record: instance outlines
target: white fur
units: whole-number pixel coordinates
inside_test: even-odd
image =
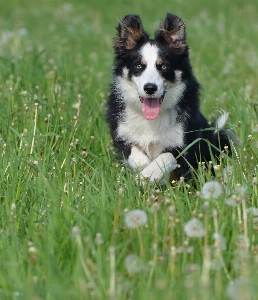
[[[170,153],[163,153],[159,156],[144,169],[140,174],[140,178],[143,179],[147,178],[151,183],[155,182],[160,183],[162,182],[165,176],[170,174],[171,172],[177,168],[177,164],[176,160],[172,154]]]
[[[151,83],[156,85],[157,87],[157,91],[151,97],[155,98],[159,98],[163,95],[164,91],[164,81],[160,75],[156,67],[156,63],[158,58],[158,47],[149,43],[145,44],[147,45],[144,45],[140,52],[141,53],[143,62],[146,64],[146,68],[140,76],[133,76],[132,78],[132,82],[134,83],[139,95],[143,97],[149,97],[149,95],[145,93],[144,89],[144,85],[147,83]]]
[[[165,113],[159,115],[157,119],[150,121],[144,119],[142,115],[138,113],[127,107],[126,110],[125,121],[119,123],[117,133],[121,137],[126,141],[130,143],[135,144],[143,150],[152,161],[165,150],[163,149],[174,147],[183,147],[184,143],[184,129],[182,123],[176,123],[176,115],[174,111],[169,111]]]
[[[141,172],[145,167],[150,164],[150,160],[138,147],[134,146],[132,146],[131,151],[131,153],[128,159],[128,163],[135,173]]]
[[[178,70],[175,70],[175,76],[176,82],[181,82],[182,78],[182,71]]]
[[[183,123],[176,123],[177,114],[174,108],[184,92],[186,85],[184,82],[171,83],[169,88],[166,93],[166,95],[161,105],[159,116],[154,120],[147,120],[143,117],[141,109],[141,103],[139,100],[138,93],[135,88],[133,83],[126,78],[118,77],[116,81],[116,86],[126,105],[125,111],[118,125],[117,134],[119,136],[129,143],[138,145],[147,155],[152,160],[154,159],[159,155],[168,147],[183,147],[184,143],[184,132]]]
[[[216,127],[217,127],[215,131],[215,133],[220,129],[222,129],[225,125],[228,119],[229,113],[225,113],[225,111],[216,121]]]

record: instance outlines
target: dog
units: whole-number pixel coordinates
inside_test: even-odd
[[[185,22],[179,17],[169,13],[156,31],[154,39],[150,39],[148,34],[144,31],[140,17],[136,15],[126,15],[119,23],[117,29],[117,35],[114,40],[114,57],[113,78],[107,103],[106,116],[114,146],[133,170],[140,178],[161,184],[168,180],[171,174],[176,178],[184,177],[189,180],[192,176],[192,170],[198,168],[198,162],[207,162],[220,155],[226,146],[228,154],[231,150],[231,140],[234,140],[234,134],[228,129],[224,129],[229,113],[224,113],[210,125],[200,111],[199,104],[200,85],[194,76],[189,57],[189,49],[186,39],[186,33]]]

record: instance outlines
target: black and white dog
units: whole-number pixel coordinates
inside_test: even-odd
[[[115,58],[113,72],[113,80],[107,106],[107,117],[114,145],[128,163],[135,173],[139,174],[141,178],[147,178],[152,182],[162,183],[166,174],[175,174],[179,176],[190,177],[189,169],[198,167],[198,162],[210,161],[213,157],[217,157],[226,145],[230,148],[230,131],[223,128],[229,115],[225,113],[210,126],[199,110],[199,85],[193,74],[189,58],[188,46],[186,40],[185,23],[177,16],[168,13],[166,18],[160,25],[155,34],[155,38],[151,40],[144,30],[139,15],[127,15],[119,23],[117,28],[118,34],[114,41]]]

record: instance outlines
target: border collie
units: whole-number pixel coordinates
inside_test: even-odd
[[[139,15],[126,15],[119,23],[117,29],[117,35],[114,41],[114,52],[115,56],[111,89],[107,104],[107,121],[109,125],[114,146],[127,162],[134,172],[142,178],[147,178],[151,182],[163,183],[166,175],[176,174],[177,178],[182,177],[191,178],[191,170],[198,167],[198,162],[207,162],[218,156],[226,145],[230,151],[231,134],[229,129],[223,129],[228,117],[227,113],[222,114],[215,122],[210,125],[200,111],[199,106],[199,94],[200,86],[195,77],[189,59],[189,53],[186,41],[185,23],[180,17],[168,13],[156,32],[154,39],[150,39],[148,34],[144,30]]]

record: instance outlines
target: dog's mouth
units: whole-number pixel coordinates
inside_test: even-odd
[[[149,120],[153,120],[157,118],[159,114],[160,106],[162,102],[164,99],[165,93],[159,98],[147,98],[139,96],[140,100],[142,104],[142,112],[145,119]]]

